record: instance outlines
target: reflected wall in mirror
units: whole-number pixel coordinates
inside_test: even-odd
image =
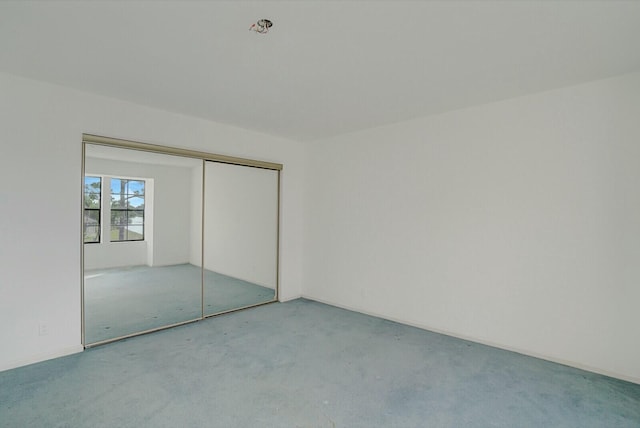
[[[84,175],[84,344],[91,344],[201,318],[202,314],[201,225],[203,160],[92,144],[85,144]]]
[[[212,162],[205,162],[204,205],[204,310],[205,316],[244,307],[273,301],[277,298],[278,230],[278,204],[279,172],[274,170]]]

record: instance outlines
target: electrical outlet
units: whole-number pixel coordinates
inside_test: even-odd
[[[39,328],[38,330],[39,336],[45,336],[49,334],[48,326],[45,324],[39,324]]]

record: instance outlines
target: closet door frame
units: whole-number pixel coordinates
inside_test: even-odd
[[[276,260],[275,291],[273,300],[245,306],[207,315],[204,311],[204,259],[202,265],[201,292],[201,315],[200,319],[181,322],[98,342],[87,344],[85,334],[85,295],[84,272],[84,259],[83,220],[80,225],[81,249],[81,341],[84,347],[87,348],[135,336],[169,328],[232,312],[275,302],[279,299],[280,277],[280,215],[281,193],[281,172],[284,165],[277,163],[250,159],[179,148],[161,145],[145,143],[90,134],[82,134],[82,150],[81,185],[82,195],[84,195],[85,153],[87,144],[104,146],[192,158],[202,160],[203,165],[202,178],[201,255],[204,253],[204,200],[205,170],[204,166],[206,161],[272,170],[277,172]]]

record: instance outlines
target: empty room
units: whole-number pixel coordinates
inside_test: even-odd
[[[0,11],[0,427],[640,427],[640,2],[636,1],[1,1]]]

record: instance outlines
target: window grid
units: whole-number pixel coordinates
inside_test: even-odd
[[[111,178],[111,214],[110,229],[112,242],[135,241],[140,241],[144,240],[144,213],[145,191],[145,182],[142,180],[133,180],[117,178]]]
[[[91,176],[85,176],[84,189],[84,211],[83,234],[83,239],[85,243],[101,243],[101,208],[102,186],[102,181],[101,177]]]

